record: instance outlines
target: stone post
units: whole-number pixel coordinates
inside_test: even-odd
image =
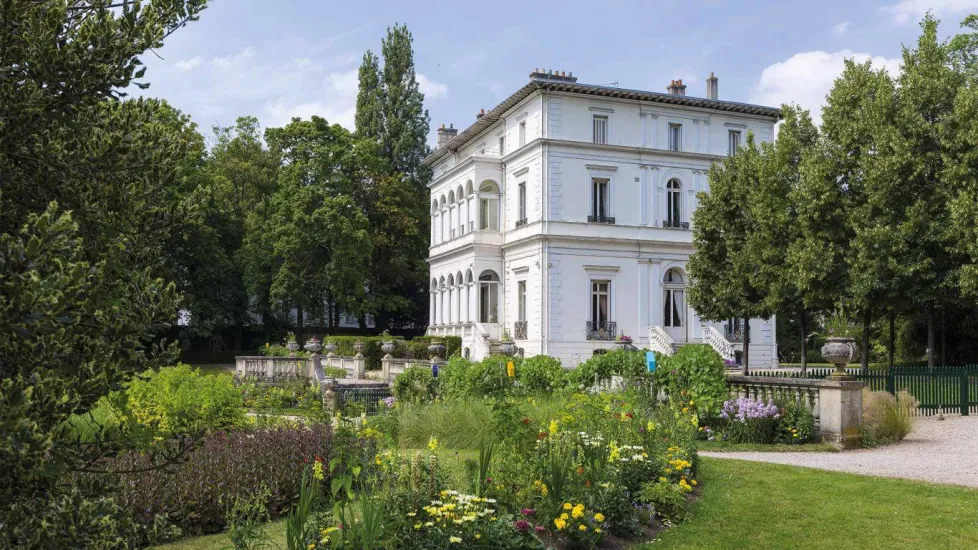
[[[856,449],[861,447],[862,441],[861,431],[862,419],[862,393],[865,383],[857,381],[835,380],[824,380],[819,386],[819,410],[820,432],[823,442],[840,445],[844,449]]]
[[[333,386],[330,382],[326,387],[323,397],[323,404],[325,408],[331,416],[335,414],[337,410],[337,399],[336,394],[333,390]]]

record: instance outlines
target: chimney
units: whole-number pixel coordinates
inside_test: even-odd
[[[483,118],[481,117],[485,116],[485,110],[484,108],[479,110],[481,111],[478,114],[477,112],[476,118],[477,120]]]
[[[710,76],[707,80],[707,99],[711,100],[718,101],[718,78],[711,72]]]
[[[679,80],[672,80],[667,88],[668,93],[671,95],[686,96],[686,85],[684,85],[681,79]]]
[[[531,80],[535,80],[555,82],[574,83],[578,80],[573,76],[573,72],[569,72],[549,69],[535,68],[533,72],[531,72],[529,76]]]
[[[456,137],[458,130],[454,128],[451,123],[447,129],[443,123],[437,130],[438,139],[437,140],[437,148],[440,149],[443,147],[454,138]]]

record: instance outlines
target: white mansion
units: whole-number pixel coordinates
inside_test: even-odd
[[[560,71],[535,70],[526,84],[492,110],[479,113],[476,122],[460,133],[451,126],[438,128],[438,147],[424,162],[434,168],[431,188],[430,307],[429,335],[461,335],[465,353],[475,360],[487,356],[505,330],[528,355],[545,354],[559,358],[565,366],[576,366],[600,349],[614,348],[613,340],[622,334],[632,337],[635,345],[669,353],[684,342],[706,342],[731,359],[742,349],[742,328],[734,323],[707,323],[685,302],[686,262],[692,251],[691,215],[697,206],[697,192],[708,191],[707,172],[711,164],[738,147],[751,131],[759,142],[771,140],[780,109],[718,100],[718,80],[712,75],[707,81],[707,98],[687,97],[682,81],[672,81],[667,94],[577,83],[577,79]],[[750,366],[776,365],[774,319],[751,321]]]

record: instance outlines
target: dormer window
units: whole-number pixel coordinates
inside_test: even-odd
[[[604,115],[593,115],[593,143],[600,144],[608,144],[608,116]]]

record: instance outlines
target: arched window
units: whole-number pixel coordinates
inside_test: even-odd
[[[499,227],[499,188],[497,184],[490,180],[486,180],[480,185],[479,192],[479,201],[480,209],[479,213],[480,229],[487,230],[498,231]]]
[[[456,291],[455,286],[455,279],[453,274],[449,274],[447,281],[447,286],[446,293],[447,297],[446,304],[446,316],[447,324],[453,324],[456,320],[453,314],[453,295]]]
[[[497,274],[491,270],[486,270],[479,276],[479,303],[480,307],[479,316],[480,322],[485,323],[498,323],[499,282],[500,280]]]
[[[437,280],[433,278],[431,282],[430,297],[430,304],[429,325],[437,325],[437,299],[438,285]]]
[[[430,225],[431,231],[431,245],[437,244],[437,221],[438,205],[437,200],[433,200],[431,207],[431,221]]]
[[[475,292],[473,282],[473,275],[471,270],[467,270],[465,276],[465,300],[464,304],[465,310],[465,314],[464,319],[468,322],[472,322],[474,319],[473,306],[472,301],[474,296],[471,294]]]
[[[668,333],[677,341],[685,341],[685,333],[682,329],[685,325],[685,282],[682,272],[676,268],[670,268],[663,277],[664,311],[663,323]]]
[[[439,281],[439,289],[438,314],[439,324],[443,325],[447,323],[447,317],[445,305],[446,297],[446,280],[444,276],[442,276]]]
[[[458,202],[457,210],[458,216],[456,224],[458,228],[459,236],[466,234],[466,218],[468,215],[468,210],[466,207],[466,198],[464,194],[463,188],[460,184],[457,189],[456,198]]]
[[[666,215],[666,227],[681,227],[683,222],[681,214],[681,194],[682,186],[680,181],[676,179],[670,179],[667,185],[667,189],[666,206],[667,210]]]

